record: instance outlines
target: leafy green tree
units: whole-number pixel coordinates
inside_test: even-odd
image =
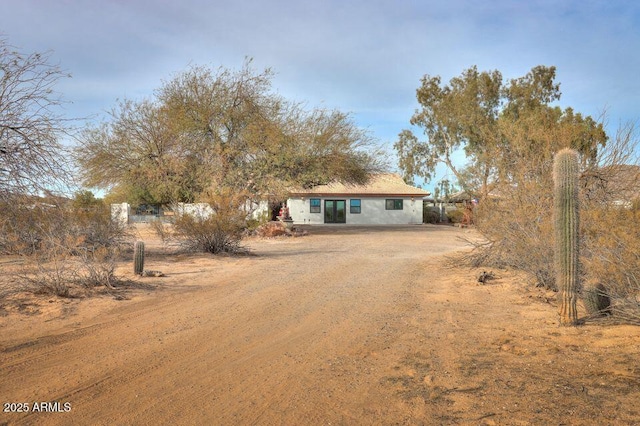
[[[103,200],[96,198],[93,192],[89,190],[82,190],[75,193],[74,198],[72,203],[72,207],[77,210],[90,210],[104,207]]]
[[[481,169],[484,176],[483,186],[486,187],[493,164],[491,155],[500,140],[497,125],[502,99],[501,94],[502,76],[498,71],[488,72],[478,72],[476,66],[464,71],[460,77],[453,78],[448,85],[442,85],[440,77],[424,76],[417,91],[417,98],[421,108],[416,111],[410,121],[412,125],[422,128],[427,140],[420,141],[411,130],[403,130],[394,146],[398,152],[400,168],[404,171],[405,178],[410,179],[414,174],[430,180],[438,164],[443,163],[451,170],[464,190],[470,192],[469,184],[453,161],[452,156],[456,150],[463,149],[471,162]]]
[[[163,203],[195,201],[212,192],[234,191],[255,199],[267,196],[281,197],[293,186],[311,186],[337,179],[349,182],[364,182],[369,172],[382,169],[374,142],[367,133],[358,128],[346,113],[316,109],[306,111],[301,104],[289,102],[271,91],[272,72],[268,69],[257,74],[247,62],[243,68],[236,71],[221,69],[215,72],[208,68],[196,66],[176,75],[157,90],[153,99],[140,102],[124,101],[111,113],[111,121],[86,131],[82,144],[77,151],[77,157],[84,170],[84,181],[87,186],[108,188],[115,192],[127,194],[130,202]]]
[[[437,185],[434,190],[434,197],[436,201],[448,201],[452,193],[455,189],[455,186],[451,184],[451,182],[447,179],[442,179]]]
[[[564,110],[551,104],[560,99],[560,86],[555,81],[555,67],[536,66],[524,76],[504,84],[500,71],[480,72],[474,66],[442,86],[440,77],[425,76],[417,90],[417,97],[420,107],[410,120],[411,124],[423,130],[426,140],[420,140],[409,130],[402,130],[395,145],[399,156],[401,169],[409,176],[418,175],[430,180],[437,164],[444,163],[454,174],[463,190],[485,197],[495,184],[514,185],[547,174],[554,153],[568,146],[579,151],[584,165],[595,160],[598,148],[605,145],[607,137],[601,124],[568,108]],[[457,149],[463,149],[468,159],[467,171],[455,166],[451,157]]]

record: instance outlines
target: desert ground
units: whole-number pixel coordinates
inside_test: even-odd
[[[131,262],[119,264],[118,273],[131,281],[127,288],[82,298],[62,298],[14,293],[0,300],[0,425],[562,425],[640,425],[640,327],[591,320],[580,327],[559,327],[554,294],[538,288],[514,271],[492,270],[496,278],[480,285],[476,279],[481,270],[456,266],[456,257],[470,248],[460,237],[477,238],[473,230],[445,226],[421,225],[379,228],[331,226],[309,228],[307,237],[248,238],[250,255],[235,257],[174,253],[142,226],[137,232],[148,243],[145,268],[163,271],[164,277],[134,277]],[[0,259],[3,270],[16,259]]]

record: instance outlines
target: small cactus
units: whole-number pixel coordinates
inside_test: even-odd
[[[579,211],[578,188],[578,154],[575,150],[563,149],[556,154],[553,169],[554,187],[555,254],[556,268],[556,282],[560,297],[560,325],[578,325],[577,310],[577,299],[580,288],[579,241]]]
[[[587,313],[592,316],[605,316],[611,314],[611,301],[606,288],[603,284],[599,283],[597,285],[585,288],[583,292],[583,300]]]
[[[144,255],[145,257],[144,249],[145,249],[143,241],[137,241],[134,246],[134,273],[137,275],[143,275],[144,267]]]

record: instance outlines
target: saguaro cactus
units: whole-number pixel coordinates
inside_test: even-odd
[[[138,275],[142,275],[144,270],[144,258],[145,254],[144,251],[145,247],[143,241],[137,241],[134,246],[134,273]]]
[[[556,154],[554,161],[553,175],[554,181],[555,262],[556,272],[556,282],[560,297],[560,305],[559,312],[561,325],[576,325],[578,321],[577,316],[577,299],[580,288],[579,267],[579,211],[578,188],[578,155],[575,150],[563,149]]]

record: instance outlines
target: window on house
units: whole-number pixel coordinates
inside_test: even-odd
[[[321,213],[321,201],[322,200],[313,198],[311,199],[310,200],[310,212],[313,213]]]
[[[350,202],[350,213],[353,214],[360,214],[361,212],[361,200],[359,199],[351,199]]]
[[[387,210],[403,210],[403,200],[401,199],[386,199],[385,208]]]

